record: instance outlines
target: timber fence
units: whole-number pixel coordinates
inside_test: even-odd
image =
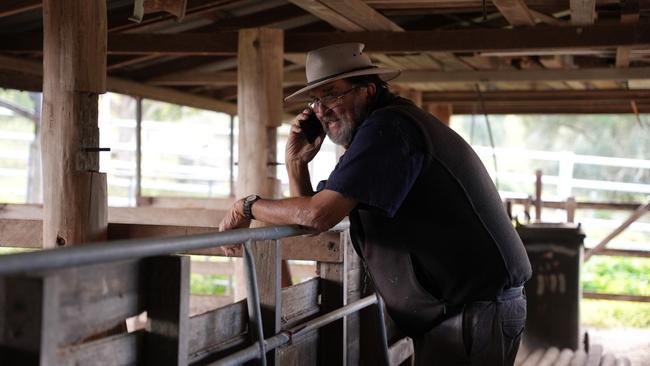
[[[237,365],[252,360],[264,365],[269,361],[273,364],[321,364],[334,365],[359,364],[361,357],[372,364],[400,364],[413,355],[412,340],[396,335],[392,326],[386,327],[383,321],[383,303],[373,294],[362,289],[362,269],[351,247],[346,224],[340,224],[332,231],[317,235],[298,226],[282,226],[232,230],[227,232],[165,238],[120,240],[0,256],[0,364],[41,365],[153,364],[158,365]],[[193,316],[189,316],[189,256],[179,254],[216,248],[234,243],[242,243],[247,283],[247,299]],[[319,260],[317,264],[320,276],[287,288],[272,285],[270,293],[268,283],[279,284],[279,271],[270,269],[274,265],[279,268],[280,255],[271,266],[252,252],[260,248],[273,247],[279,254],[282,240],[305,234],[305,246],[316,241],[315,252],[325,243],[328,254],[315,253],[314,257],[330,257],[329,262]],[[125,320],[146,314],[146,325],[138,329],[126,329]],[[305,259],[305,247],[297,259]],[[398,339],[390,348],[387,341],[392,340]],[[292,257],[283,253],[284,260]]]

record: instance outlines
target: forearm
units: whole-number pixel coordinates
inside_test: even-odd
[[[342,220],[356,204],[355,200],[343,196],[336,192],[325,190],[313,196],[307,197],[294,197],[286,199],[276,200],[270,200],[262,199],[255,202],[252,207],[252,213],[256,220],[262,221],[270,224],[277,225],[295,224],[304,226],[319,231],[324,231],[332,227]]]
[[[293,197],[306,197],[313,196],[314,192],[311,183],[308,167],[305,163],[293,161],[287,161],[286,166],[289,178],[290,194]]]

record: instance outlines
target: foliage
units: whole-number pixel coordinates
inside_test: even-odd
[[[650,328],[650,303],[640,303],[620,301],[598,300],[593,300],[587,299],[581,301],[580,311],[582,324],[588,326],[603,328]]]
[[[650,259],[642,258],[614,257],[610,257],[594,256],[583,267],[582,285],[584,290],[605,293],[611,293],[626,294],[650,296]]]
[[[226,286],[218,284],[219,282],[227,280],[227,276],[219,275],[203,275],[192,273],[190,281],[190,293],[198,295],[221,295],[225,294],[226,290]]]

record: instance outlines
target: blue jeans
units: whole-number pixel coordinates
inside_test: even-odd
[[[520,290],[514,293],[512,288],[492,301],[478,301],[466,305],[461,312],[447,319],[423,335],[414,338],[415,364],[419,366],[428,366],[483,365],[490,366],[513,365],[519,346],[526,319],[526,299]]]

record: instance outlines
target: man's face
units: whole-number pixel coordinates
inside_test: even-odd
[[[354,88],[350,83],[345,80],[337,80],[310,91],[310,97],[325,101],[333,97],[340,96],[334,99],[329,107],[323,103],[316,106],[314,111],[321,122],[325,131],[330,139],[336,144],[348,147],[357,128],[366,116],[368,106],[369,88],[374,91],[373,86],[366,86]]]

